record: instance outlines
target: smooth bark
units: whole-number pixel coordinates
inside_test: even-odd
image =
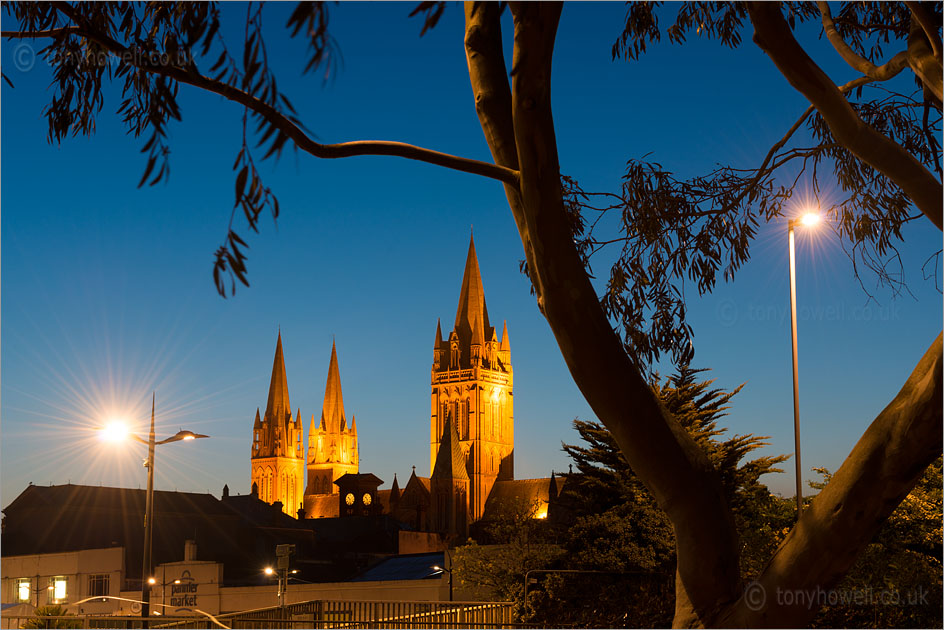
[[[915,204],[938,228],[942,230],[942,201],[944,193],[941,182],[908,151],[861,120],[845,98],[827,76],[806,53],[798,43],[782,14],[779,2],[749,2],[748,9],[751,21],[755,28],[754,40],[768,55],[786,79],[814,105],[823,117],[837,141],[859,158],[891,179],[913,200]]]
[[[765,596],[761,606],[741,595],[736,531],[717,473],[700,447],[664,408],[628,355],[602,308],[573,242],[563,200],[551,100],[551,66],[561,3],[510,3],[514,32],[512,81],[509,86],[502,45],[499,5],[492,3],[465,3],[465,46],[476,110],[495,164],[460,158],[401,143],[359,142],[328,145],[317,143],[271,106],[247,93],[183,67],[141,65],[137,67],[221,95],[265,117],[300,147],[317,157],[334,158],[358,155],[391,155],[420,160],[502,181],[523,245],[537,301],[550,326],[574,380],[600,421],[610,430],[632,468],[646,484],[674,526],[677,547],[676,626],[787,626],[808,624],[820,606],[786,605],[777,595],[788,590],[813,593],[834,587],[932,460],[941,454],[941,336],[933,343],[895,399],[876,418],[837,473],[815,500],[768,564],[756,585]],[[940,228],[941,184],[905,150],[862,123],[838,89],[798,46],[777,5],[750,4],[749,10],[758,42],[792,84],[821,112],[837,139],[859,157],[892,178]],[[128,50],[108,34],[82,22],[67,3],[59,7],[77,26],[65,27],[119,55]],[[908,58],[929,58],[940,66],[940,40],[911,33]]]
[[[925,470],[942,451],[942,340],[940,334],[926,352],[894,399],[873,421],[829,483],[815,498],[755,583],[748,588],[744,598],[719,620],[719,625],[734,627],[802,627],[809,624],[831,589],[839,582],[888,517],[915,485]],[[800,598],[815,605],[796,605]]]
[[[499,81],[506,81],[494,37],[490,55],[468,49],[482,40],[473,29],[483,29],[478,6],[467,6],[467,51],[478,112],[494,156],[511,161],[508,147],[515,146],[520,173],[520,201],[510,198],[525,248],[530,246],[529,267],[539,306],[546,317],[574,379],[599,419],[610,429],[630,464],[647,484],[675,526],[679,560],[677,587],[680,592],[677,624],[700,624],[717,615],[725,603],[737,600],[738,556],[734,526],[717,475],[701,449],[662,407],[626,353],[605,316],[575,248],[564,210],[550,96],[551,60],[561,5],[548,3],[510,4],[515,27],[511,96],[511,138],[508,125]],[[489,17],[493,30],[498,17]]]
[[[880,66],[876,66],[871,62],[857,54],[840,36],[834,24],[828,2],[818,0],[817,5],[821,13],[824,31],[829,41],[844,60],[853,68],[870,78],[881,81],[891,79],[908,65],[908,52],[903,50],[886,63]]]
[[[923,29],[917,21],[913,19],[909,35],[907,53],[908,51],[908,62],[911,68],[925,86],[936,99],[938,105],[942,104],[942,66],[941,59],[935,56],[930,48]]]

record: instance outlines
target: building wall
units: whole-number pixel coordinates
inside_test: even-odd
[[[65,578],[65,598],[57,601],[64,604],[71,604],[90,597],[91,578],[99,585],[107,581],[107,595],[117,596],[124,587],[124,547],[109,548],[57,553],[4,557],[2,563],[2,603],[7,604],[18,603],[18,580],[30,579],[31,605],[42,606],[56,603],[55,591],[49,591],[48,586],[58,579]],[[94,601],[85,602],[79,605],[83,612],[90,614],[110,614],[116,607],[113,599],[104,602]]]
[[[266,458],[252,458],[251,463],[251,486],[258,487],[258,495],[261,500],[271,504],[277,501],[282,502],[283,512],[294,517],[304,501],[303,487],[305,471],[305,464],[303,459],[283,457],[270,457]]]
[[[434,466],[446,416],[452,418],[456,423],[461,444],[467,460],[467,469],[470,479],[469,509],[472,520],[481,519],[487,497],[495,481],[513,479],[514,424],[513,401],[513,375],[509,373],[477,367],[471,369],[438,371],[434,366],[431,381],[431,416],[430,471]]]

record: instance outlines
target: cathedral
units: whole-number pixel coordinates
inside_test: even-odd
[[[323,405],[319,420],[312,414],[305,448],[300,410],[293,415],[289,399],[280,332],[277,342],[265,414],[255,413],[251,457],[251,493],[269,504],[280,504],[284,513],[301,518],[322,518],[358,514],[388,514],[415,530],[462,536],[468,534],[469,525],[485,517],[494,502],[511,498],[542,499],[545,506],[558,495],[553,474],[550,479],[514,480],[513,374],[507,323],[503,323],[501,337],[490,321],[474,241],[470,239],[454,326],[445,338],[437,321],[431,371],[430,418],[430,477],[420,477],[414,470],[402,492],[395,474],[390,490],[377,490],[382,480],[359,471],[357,426],[353,415],[348,423],[344,408],[336,345],[332,347]]]

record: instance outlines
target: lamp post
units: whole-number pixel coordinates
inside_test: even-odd
[[[820,219],[818,214],[810,212],[805,214],[800,219],[789,219],[788,225],[790,292],[792,357],[793,391],[795,452],[797,520],[799,520],[802,509],[802,479],[799,409],[798,368],[796,297],[795,248],[794,228],[798,223],[810,227],[819,223]]]
[[[152,410],[149,433],[147,440],[127,431],[122,425],[112,425],[106,428],[105,438],[111,441],[117,441],[128,437],[148,446],[147,457],[144,464],[148,471],[144,523],[144,542],[142,576],[142,617],[148,619],[150,612],[150,588],[153,583],[151,573],[153,526],[153,488],[155,453],[156,446],[178,441],[209,437],[209,436],[182,430],[176,434],[163,440],[156,441],[155,434],[155,403],[156,395],[152,393]]]
[[[433,565],[431,568],[435,571],[440,573],[444,572],[448,574],[449,600],[451,603],[453,600],[453,574],[452,570],[442,567],[438,565]]]
[[[168,585],[181,583],[181,579],[176,579],[169,581],[165,581],[166,573],[162,568],[161,600],[161,610],[159,614],[164,614],[166,586]],[[147,581],[150,586],[154,586],[156,582],[155,578],[151,577]]]

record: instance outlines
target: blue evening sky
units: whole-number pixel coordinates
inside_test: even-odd
[[[49,66],[30,55],[37,43],[3,42],[3,70],[17,87],[2,87],[2,505],[6,505],[29,484],[78,483],[144,487],[143,447],[115,447],[94,440],[94,427],[117,415],[146,428],[151,392],[156,390],[159,435],[187,428],[213,437],[158,449],[157,488],[218,493],[226,482],[233,493],[248,493],[251,426],[257,406],[264,410],[277,332],[281,328],[291,400],[306,422],[320,415],[332,339],[337,341],[346,413],[357,418],[363,471],[404,484],[412,468],[428,476],[429,372],[437,317],[448,331],[454,318],[471,224],[474,234],[492,323],[508,322],[515,375],[516,478],[537,477],[568,469],[561,442],[576,442],[571,420],[595,418],[576,388],[518,267],[523,251],[500,185],[493,181],[397,158],[365,157],[327,162],[290,151],[263,166],[264,179],[281,200],[279,225],[264,218],[260,235],[248,234],[250,287],[223,301],[212,287],[212,255],[224,237],[231,207],[241,109],[186,85],[179,89],[184,121],[171,126],[172,172],[170,183],[137,190],[145,159],[115,117],[117,91],[111,87],[94,136],[49,145],[42,110],[51,97]],[[620,31],[624,7],[615,3],[565,6],[554,61],[554,109],[562,169],[589,190],[617,190],[626,160],[647,155],[683,177],[707,172],[720,163],[754,167],[807,106],[748,37],[735,52],[695,36],[683,47],[656,43],[640,62],[610,61],[610,47]],[[797,235],[802,438],[805,478],[815,480],[814,465],[836,469],[875,415],[890,401],[941,327],[941,295],[920,267],[941,245],[941,234],[924,218],[906,228],[902,256],[913,299],[878,289],[870,304],[833,232]],[[421,38],[409,4],[343,4],[332,11],[331,30],[343,52],[343,66],[330,83],[300,72],[307,59],[304,42],[288,40],[283,28],[290,6],[268,5],[269,52],[280,83],[319,140],[392,139],[487,161],[490,157],[474,111],[463,48],[461,7],[450,5],[438,27]],[[732,432],[770,435],[770,454],[793,452],[786,222],[762,226],[749,262],[735,280],[703,298],[688,290],[698,367],[708,367],[722,389],[746,383],[724,422]],[[807,42],[838,84],[855,76],[815,34]],[[233,47],[239,50],[243,7],[223,8]],[[773,491],[793,496],[792,459],[783,473],[765,478]]]

